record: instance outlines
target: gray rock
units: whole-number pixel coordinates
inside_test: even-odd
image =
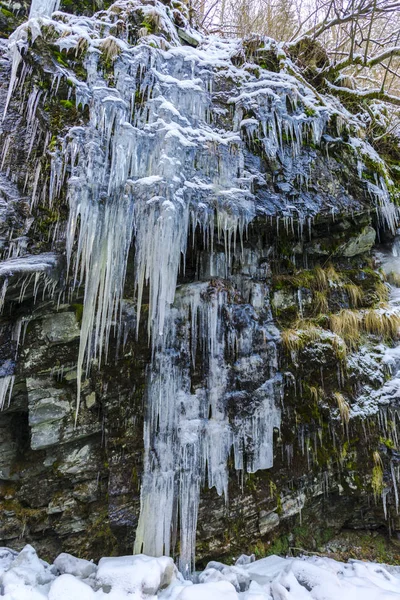
[[[265,535],[278,526],[280,522],[280,517],[276,512],[270,511],[272,512],[261,511],[259,517],[259,529],[261,536]]]
[[[82,578],[86,578],[96,572],[97,567],[94,563],[87,560],[77,558],[67,553],[62,553],[55,558],[54,564],[60,574],[70,574],[76,577]]]
[[[61,425],[60,421],[51,421],[42,423],[31,428],[31,448],[34,450],[45,448],[56,444],[60,441],[61,437]]]
[[[359,235],[353,238],[338,250],[338,254],[341,254],[346,257],[352,257],[361,254],[369,252],[375,243],[376,235],[375,229],[370,226],[365,226]]]
[[[58,313],[50,315],[42,320],[42,332],[50,344],[56,344],[67,343],[80,337],[80,331],[74,312],[65,312],[63,313]]]
[[[273,304],[276,309],[286,309],[297,305],[297,297],[293,291],[279,290],[274,292],[273,297]]]
[[[70,413],[71,408],[69,402],[65,400],[61,400],[57,399],[57,393],[54,397],[50,396],[39,400],[34,405],[30,407],[29,416],[29,422],[31,426],[34,426],[42,423],[54,421],[62,419]]]
[[[282,510],[281,519],[288,518],[300,513],[305,504],[306,500],[305,494],[300,493],[298,496],[285,498],[282,499]]]

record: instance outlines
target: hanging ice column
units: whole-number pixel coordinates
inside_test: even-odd
[[[215,205],[238,199],[238,204],[219,226],[230,237],[237,228],[243,229],[254,216],[254,209],[249,191],[250,181],[243,180],[233,193],[231,173],[241,173],[240,138],[235,134],[224,135],[215,133],[205,122],[210,102],[209,94],[200,86],[201,80],[193,78],[193,64],[178,55],[176,60],[166,59],[158,51],[142,45],[122,54],[115,66],[116,89],[99,84],[98,53],[87,54],[88,81],[97,83],[94,87],[79,86],[77,101],[84,104],[90,102],[90,120],[88,126],[72,128],[64,142],[63,160],[53,160],[50,190],[51,199],[59,193],[68,163],[72,172],[68,182],[68,199],[70,207],[67,241],[67,257],[76,282],[85,281],[85,296],[78,366],[78,382],[94,357],[101,361],[103,352],[107,355],[107,346],[112,323],[118,323],[130,243],[135,236],[136,283],[139,321],[143,289],[148,285],[149,295],[148,331],[155,347],[163,336],[165,316],[174,299],[176,283],[182,258],[185,254],[190,220],[204,229],[213,228]],[[134,102],[138,95],[144,99],[138,107]],[[214,193],[217,188],[220,195],[220,202]]]
[[[30,9],[29,18],[40,17],[51,17],[52,13],[58,10],[60,6],[61,0],[32,0]]]
[[[271,321],[268,300],[268,291],[264,285],[261,308],[265,319],[261,323],[253,305],[234,305],[230,300],[233,288],[218,289],[206,282],[182,286],[166,323],[166,344],[157,350],[149,377],[147,393],[147,414],[145,424],[145,461],[141,497],[141,511],[134,551],[158,555],[169,554],[175,542],[178,528],[180,533],[180,569],[187,576],[194,567],[196,531],[201,488],[206,484],[228,499],[228,460],[233,447],[236,468],[251,472],[272,467],[273,461],[273,430],[280,427],[280,411],[276,406],[279,399],[280,381],[277,371],[276,342],[279,336]],[[195,385],[192,381],[193,371],[197,368],[205,371],[205,377]],[[199,351],[204,361],[202,365],[195,365],[195,357]],[[230,324],[240,318],[240,329],[233,328]],[[252,392],[245,392],[246,381],[252,388]],[[229,413],[236,413],[234,420],[229,420]]]

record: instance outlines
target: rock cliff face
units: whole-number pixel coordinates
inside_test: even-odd
[[[291,55],[271,40],[226,40],[203,38],[190,28],[183,3],[119,1],[92,17],[58,13],[22,24],[4,46],[0,69],[2,126],[0,303],[2,307],[0,338],[0,544],[16,547],[32,541],[45,558],[64,550],[88,558],[132,551],[179,554],[183,572],[193,568],[195,547],[197,560],[234,555],[240,550],[262,554],[298,545],[314,550],[342,529],[400,531],[398,516],[398,333],[400,322],[397,294],[397,185],[393,160],[383,160],[364,138],[362,119],[308,85]]]

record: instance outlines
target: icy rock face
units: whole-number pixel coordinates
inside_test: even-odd
[[[275,257],[263,229],[298,238],[300,248],[311,236],[314,217],[375,208],[379,225],[394,231],[398,217],[387,190],[388,178],[376,176],[374,185],[361,177],[368,159],[380,160],[358,136],[350,145],[340,137],[342,125],[350,119],[344,108],[318,96],[291,73],[290,60],[278,74],[245,63],[245,46],[238,40],[203,39],[182,20],[198,47],[182,46],[171,9],[156,0],[153,4],[120,2],[92,19],[57,13],[50,18],[54,4],[33,2],[31,20],[15,32],[10,42],[11,79],[4,107],[5,123],[11,118],[23,121],[28,165],[24,183],[30,211],[55,211],[58,217],[46,225],[50,247],[66,253],[67,263],[56,290],[53,273],[59,259],[52,251],[28,256],[24,236],[5,242],[6,260],[0,268],[3,301],[9,300],[8,280],[20,275],[20,287],[35,301],[39,288],[43,298],[71,302],[84,283],[83,307],[75,312],[61,304],[61,314],[34,318],[37,335],[25,358],[27,400],[32,449],[46,451],[46,464],[77,481],[98,469],[102,458],[93,450],[94,441],[66,449],[60,465],[53,448],[101,432],[95,417],[98,388],[90,388],[90,371],[111,360],[109,343],[115,333],[121,347],[135,332],[143,346],[149,340],[151,351],[145,384],[144,463],[141,492],[141,507],[135,549],[159,556],[171,552],[180,531],[180,568],[186,575],[192,570],[201,488],[213,488],[228,502],[228,461],[233,452],[233,468],[243,474],[272,468],[274,456],[273,434],[281,425],[282,376],[278,368],[279,333],[271,316],[268,263]],[[61,350],[56,376],[77,388],[76,429],[71,424],[73,397],[70,387],[58,389],[52,373],[38,373],[51,345]],[[96,498],[96,479],[74,492],[73,497],[51,499],[46,510],[51,515],[75,510],[81,498]],[[343,251],[348,258],[369,250],[375,238],[369,227]],[[7,180],[18,179],[10,163],[16,135],[5,126],[3,157]],[[342,143],[354,168],[349,172],[329,156],[330,148]],[[11,368],[0,382],[0,405],[7,405],[14,376]],[[298,513],[305,503],[301,492],[294,503],[289,497],[283,505],[282,519]],[[45,84],[40,86],[28,57],[42,55]],[[84,530],[85,523],[78,518],[57,530],[61,536]],[[22,316],[14,327],[17,350],[24,337],[28,317]],[[303,454],[311,447],[306,427],[297,432]],[[340,343],[333,333],[324,332],[325,347]],[[48,128],[42,126],[43,107],[54,115]],[[81,397],[91,412],[80,421],[79,404]],[[303,262],[320,251],[312,242]],[[301,289],[294,298],[302,311],[305,304]],[[128,288],[135,301],[130,308],[123,298]],[[247,242],[248,230],[257,225],[257,238]],[[55,101],[61,104],[66,125],[54,109]],[[114,487],[130,489],[121,474]],[[293,448],[289,442],[284,449],[290,464]],[[60,207],[69,210],[65,223],[60,215]],[[110,463],[118,460],[111,450]]]
[[[214,290],[206,282],[180,287],[173,309],[169,312],[164,342],[156,349],[148,385],[148,413],[145,424],[145,472],[143,478],[141,497],[141,514],[134,549],[158,554],[169,553],[171,548],[171,534],[178,509],[180,516],[181,570],[188,574],[194,562],[195,537],[200,491],[206,482],[228,501],[228,459],[233,448],[235,469],[252,473],[258,470],[271,468],[273,461],[273,431],[280,426],[279,393],[279,377],[277,373],[277,348],[278,333],[272,323],[268,304],[264,305],[260,315],[251,305],[240,307],[230,304],[229,296],[235,293],[233,289],[225,288]],[[193,388],[190,371],[196,369],[196,359],[200,349],[203,357],[203,366],[207,374],[204,387]],[[238,401],[248,405],[248,415],[229,417]],[[240,390],[240,382],[245,380],[251,378],[254,387],[250,394]],[[261,350],[260,355],[254,354],[257,347]],[[267,292],[264,288],[264,303]]]

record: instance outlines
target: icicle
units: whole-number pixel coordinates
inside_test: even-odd
[[[0,411],[5,408],[6,404],[7,392],[8,394],[8,404],[10,403],[15,377],[13,374],[8,376],[2,377],[0,379]]]
[[[395,497],[396,514],[398,514],[399,504],[399,497],[395,472],[394,469],[393,461],[391,461],[391,473],[393,486]]]
[[[3,311],[6,294],[8,286],[8,279],[5,279],[2,285],[0,295],[0,313]]]
[[[31,8],[30,9],[29,18],[44,17],[51,17],[52,13],[58,10],[60,5],[60,0],[32,0]]]

